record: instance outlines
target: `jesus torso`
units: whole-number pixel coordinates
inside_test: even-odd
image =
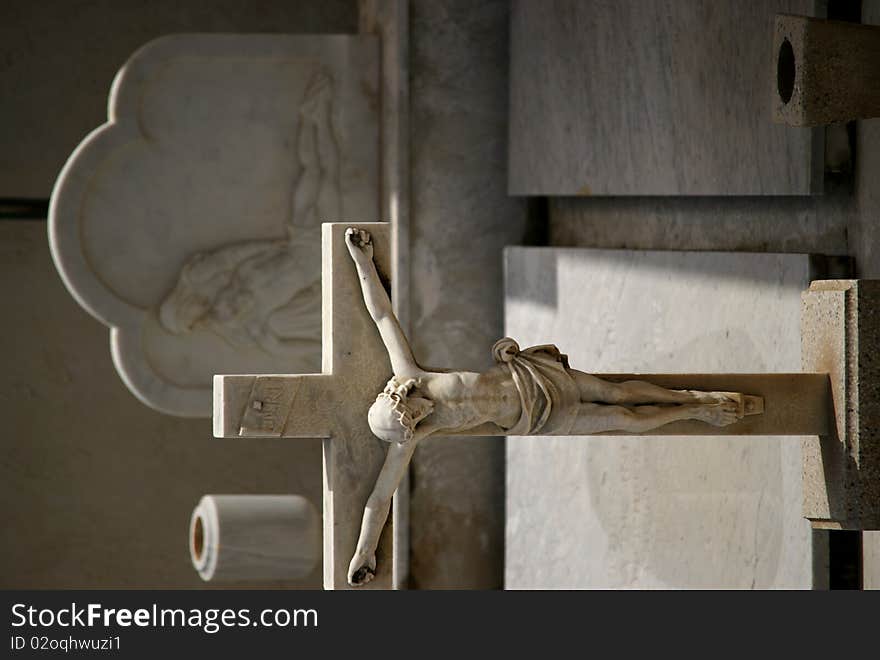
[[[506,428],[512,427],[519,419],[521,412],[520,397],[507,365],[496,365],[485,372],[426,372],[409,395],[429,399],[435,404],[429,419],[436,428],[451,431],[461,431],[479,426],[488,422]]]

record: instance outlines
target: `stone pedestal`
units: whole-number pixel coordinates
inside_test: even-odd
[[[803,296],[803,370],[830,373],[835,421],[831,435],[804,438],[804,515],[816,527],[833,529],[880,530],[880,372],[880,310],[880,280],[828,280],[814,282]]]

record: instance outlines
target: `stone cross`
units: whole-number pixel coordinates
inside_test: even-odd
[[[392,372],[390,360],[363,302],[359,278],[346,246],[345,231],[352,223],[323,224],[323,373],[306,375],[261,375],[215,376],[214,434],[219,437],[319,437],[324,439],[324,588],[348,588],[347,569],[357,543],[364,507],[385,459],[387,445],[372,435],[366,413]],[[858,302],[861,298],[846,291],[875,292],[873,286],[844,283],[816,283],[805,296],[805,366],[815,373],[769,374],[595,374],[608,381],[643,380],[669,389],[743,392],[752,395],[741,400],[740,421],[721,428],[694,421],[675,422],[637,435],[718,435],[813,436],[819,441],[805,446],[805,514],[816,526],[872,528],[877,525],[877,506],[867,503],[876,488],[877,449],[870,418],[864,431],[848,430],[853,413],[849,401],[859,402],[853,388],[865,361],[858,357],[872,346],[873,318],[860,321]],[[377,574],[366,588],[391,588],[394,534],[388,522],[377,549]],[[390,227],[387,223],[357,224],[372,234],[377,272],[388,290]],[[509,435],[508,430],[486,423],[456,435]],[[853,467],[834,468],[841,453],[849,452]],[[855,343],[850,336],[855,333],[863,342]],[[855,368],[836,366],[857,363]]]
[[[322,312],[323,318],[322,373],[301,375],[217,375],[214,379],[214,435],[218,437],[253,437],[322,438],[323,444],[324,588],[329,589],[348,588],[347,569],[357,542],[363,508],[383,464],[387,445],[373,436],[367,422],[366,411],[391,374],[389,358],[373,323],[364,306],[357,273],[345,245],[344,232],[351,224],[323,224],[322,243]],[[390,264],[390,226],[386,223],[357,223],[373,235],[375,262],[381,278],[389,282]],[[377,552],[377,562],[381,569],[367,588],[390,589],[392,585],[393,532],[390,520],[383,533]]]

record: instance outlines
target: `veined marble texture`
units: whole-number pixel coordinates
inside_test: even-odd
[[[118,373],[142,402],[170,415],[210,417],[212,375],[219,373],[315,372],[321,369],[320,223],[348,218],[374,221],[378,216],[378,42],[370,36],[192,35],[161,37],[138,50],[119,72],[110,91],[108,122],[88,135],[66,163],[53,190],[48,226],[54,261],[71,293],[85,309],[111,328],[111,349]]]
[[[801,437],[706,437],[512,437],[507,439],[505,586],[511,588],[811,588],[812,584],[812,531],[802,515]],[[800,372],[800,297],[812,277],[809,255],[532,248],[506,249],[505,331],[525,345],[555,343],[568,354],[572,367],[595,373],[671,373]]]
[[[776,13],[818,16],[822,3],[811,0],[520,0],[511,4],[509,193],[516,195],[584,196],[665,195],[808,195],[822,192],[823,131],[793,130],[772,123],[771,102],[776,91],[775,58],[772,49],[773,20]]]

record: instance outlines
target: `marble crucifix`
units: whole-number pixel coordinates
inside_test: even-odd
[[[336,223],[323,226],[323,374],[296,376],[215,376],[215,435],[225,437],[324,437],[324,539],[325,589],[367,585],[384,588],[391,586],[392,539],[385,527],[392,496],[420,440],[433,435],[571,435],[635,433],[642,435],[826,435],[829,430],[829,384],[827,374],[614,374],[592,375],[570,368],[566,357],[551,345],[521,349],[512,338],[500,339],[492,350],[496,365],[482,373],[420,368],[391,309],[388,293],[388,224],[376,223],[353,226]]]
[[[322,228],[322,373],[299,375],[218,375],[214,377],[214,435],[218,437],[252,437],[322,438],[323,442],[323,492],[324,589],[346,588],[348,568],[357,539],[361,514],[385,459],[385,446],[370,431],[365,412],[387,380],[390,366],[386,351],[371,319],[364,308],[358,277],[345,244],[345,230],[350,225],[325,223]],[[390,226],[386,223],[364,223],[374,237],[376,270],[386,282],[390,282]],[[393,533],[389,524],[378,545],[376,559],[385,568],[370,587],[392,589]]]

